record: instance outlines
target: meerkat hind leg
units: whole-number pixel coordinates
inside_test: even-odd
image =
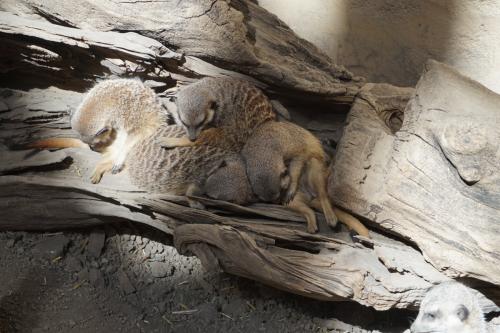
[[[336,207],[332,207],[334,212],[340,221],[344,224],[350,229],[354,230],[358,234],[365,237],[369,238],[369,230],[363,225],[361,221],[352,215]],[[317,197],[310,202],[310,206],[317,210],[321,211],[322,207],[320,202]]]
[[[318,229],[316,217],[314,211],[308,206],[307,202],[308,202],[303,193],[297,192],[295,196],[292,200],[287,206],[289,208],[299,213],[305,217],[307,222],[307,231],[311,233],[317,233]]]
[[[297,192],[298,187],[305,161],[300,158],[293,158],[289,163],[288,169],[289,179],[289,183],[288,188],[284,196],[283,201],[284,204],[287,204],[292,201]]]
[[[159,143],[162,147],[166,148],[187,147],[192,146],[196,143],[194,141],[190,141],[189,138],[185,137],[177,138],[173,137],[159,138],[157,139]]]
[[[312,188],[316,195],[321,205],[323,213],[327,222],[331,227],[335,227],[338,223],[338,219],[334,212],[333,208],[329,199],[326,187],[326,172],[324,164],[319,160],[313,157],[308,163],[306,174],[308,184]]]

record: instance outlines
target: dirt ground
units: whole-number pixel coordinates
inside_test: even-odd
[[[255,282],[221,273],[205,271],[196,258],[181,256],[170,245],[170,240],[151,230],[128,225],[128,227],[108,226],[104,229],[42,234],[21,232],[0,233],[0,332],[215,332],[402,332],[415,314],[403,311],[378,312],[352,303],[333,303],[316,301],[278,291]]]

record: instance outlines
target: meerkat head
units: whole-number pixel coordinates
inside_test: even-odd
[[[410,329],[411,333],[444,332],[476,333],[485,332],[483,315],[477,299],[473,292],[463,285],[456,282],[445,282],[441,284],[431,288],[423,299],[418,316]]]
[[[266,164],[265,169],[258,170],[254,175],[249,175],[253,182],[251,182],[253,191],[260,200],[267,202],[274,202],[278,201],[285,187],[288,188],[289,182],[289,178],[287,175],[287,169],[285,164],[281,161],[275,161],[275,163]]]
[[[86,107],[82,106],[72,115],[70,120],[72,129],[78,132],[82,141],[88,144],[91,149],[98,152],[103,152],[113,143],[116,138],[116,131],[113,127],[105,118],[93,115],[90,118],[88,112],[85,112]]]
[[[209,127],[214,119],[216,106],[216,101],[208,89],[199,89],[199,87],[195,85],[191,85],[180,90],[176,98],[176,110],[173,114],[177,124],[183,126],[189,139],[192,141],[196,140],[202,130]]]
[[[245,204],[251,202],[253,199],[253,194],[246,172],[245,163],[241,157],[228,157],[215,168],[211,170],[205,184],[205,191],[208,196],[215,199],[233,202],[237,204]]]

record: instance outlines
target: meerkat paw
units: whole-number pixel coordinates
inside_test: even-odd
[[[297,190],[298,189],[288,189],[285,193],[283,197],[283,203],[284,205],[288,205],[294,198],[296,194]]]
[[[313,234],[317,232],[318,232],[318,227],[316,222],[312,223],[308,223],[307,226],[307,230],[308,232]]]
[[[91,176],[90,179],[93,184],[98,184],[101,180],[103,176],[103,172],[99,171],[100,170],[95,170]]]
[[[338,219],[334,212],[333,211],[331,212],[325,213],[325,218],[327,222],[330,227],[334,228],[336,227],[338,223]]]
[[[124,169],[124,164],[122,163],[118,164],[114,164],[111,169],[111,173],[113,174],[116,174],[120,172]]]

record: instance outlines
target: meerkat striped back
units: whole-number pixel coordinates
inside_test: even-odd
[[[184,134],[182,127],[175,125],[166,125],[160,127],[157,132],[143,140],[141,143],[136,145],[129,154],[127,162],[130,177],[132,183],[140,188],[154,193],[158,193],[184,195],[187,185],[194,183],[201,186],[207,178],[207,173],[212,169],[217,166],[226,155],[225,151],[216,147],[207,145],[198,145],[190,147],[183,147],[168,149],[163,148],[156,138],[161,137],[182,137]]]

